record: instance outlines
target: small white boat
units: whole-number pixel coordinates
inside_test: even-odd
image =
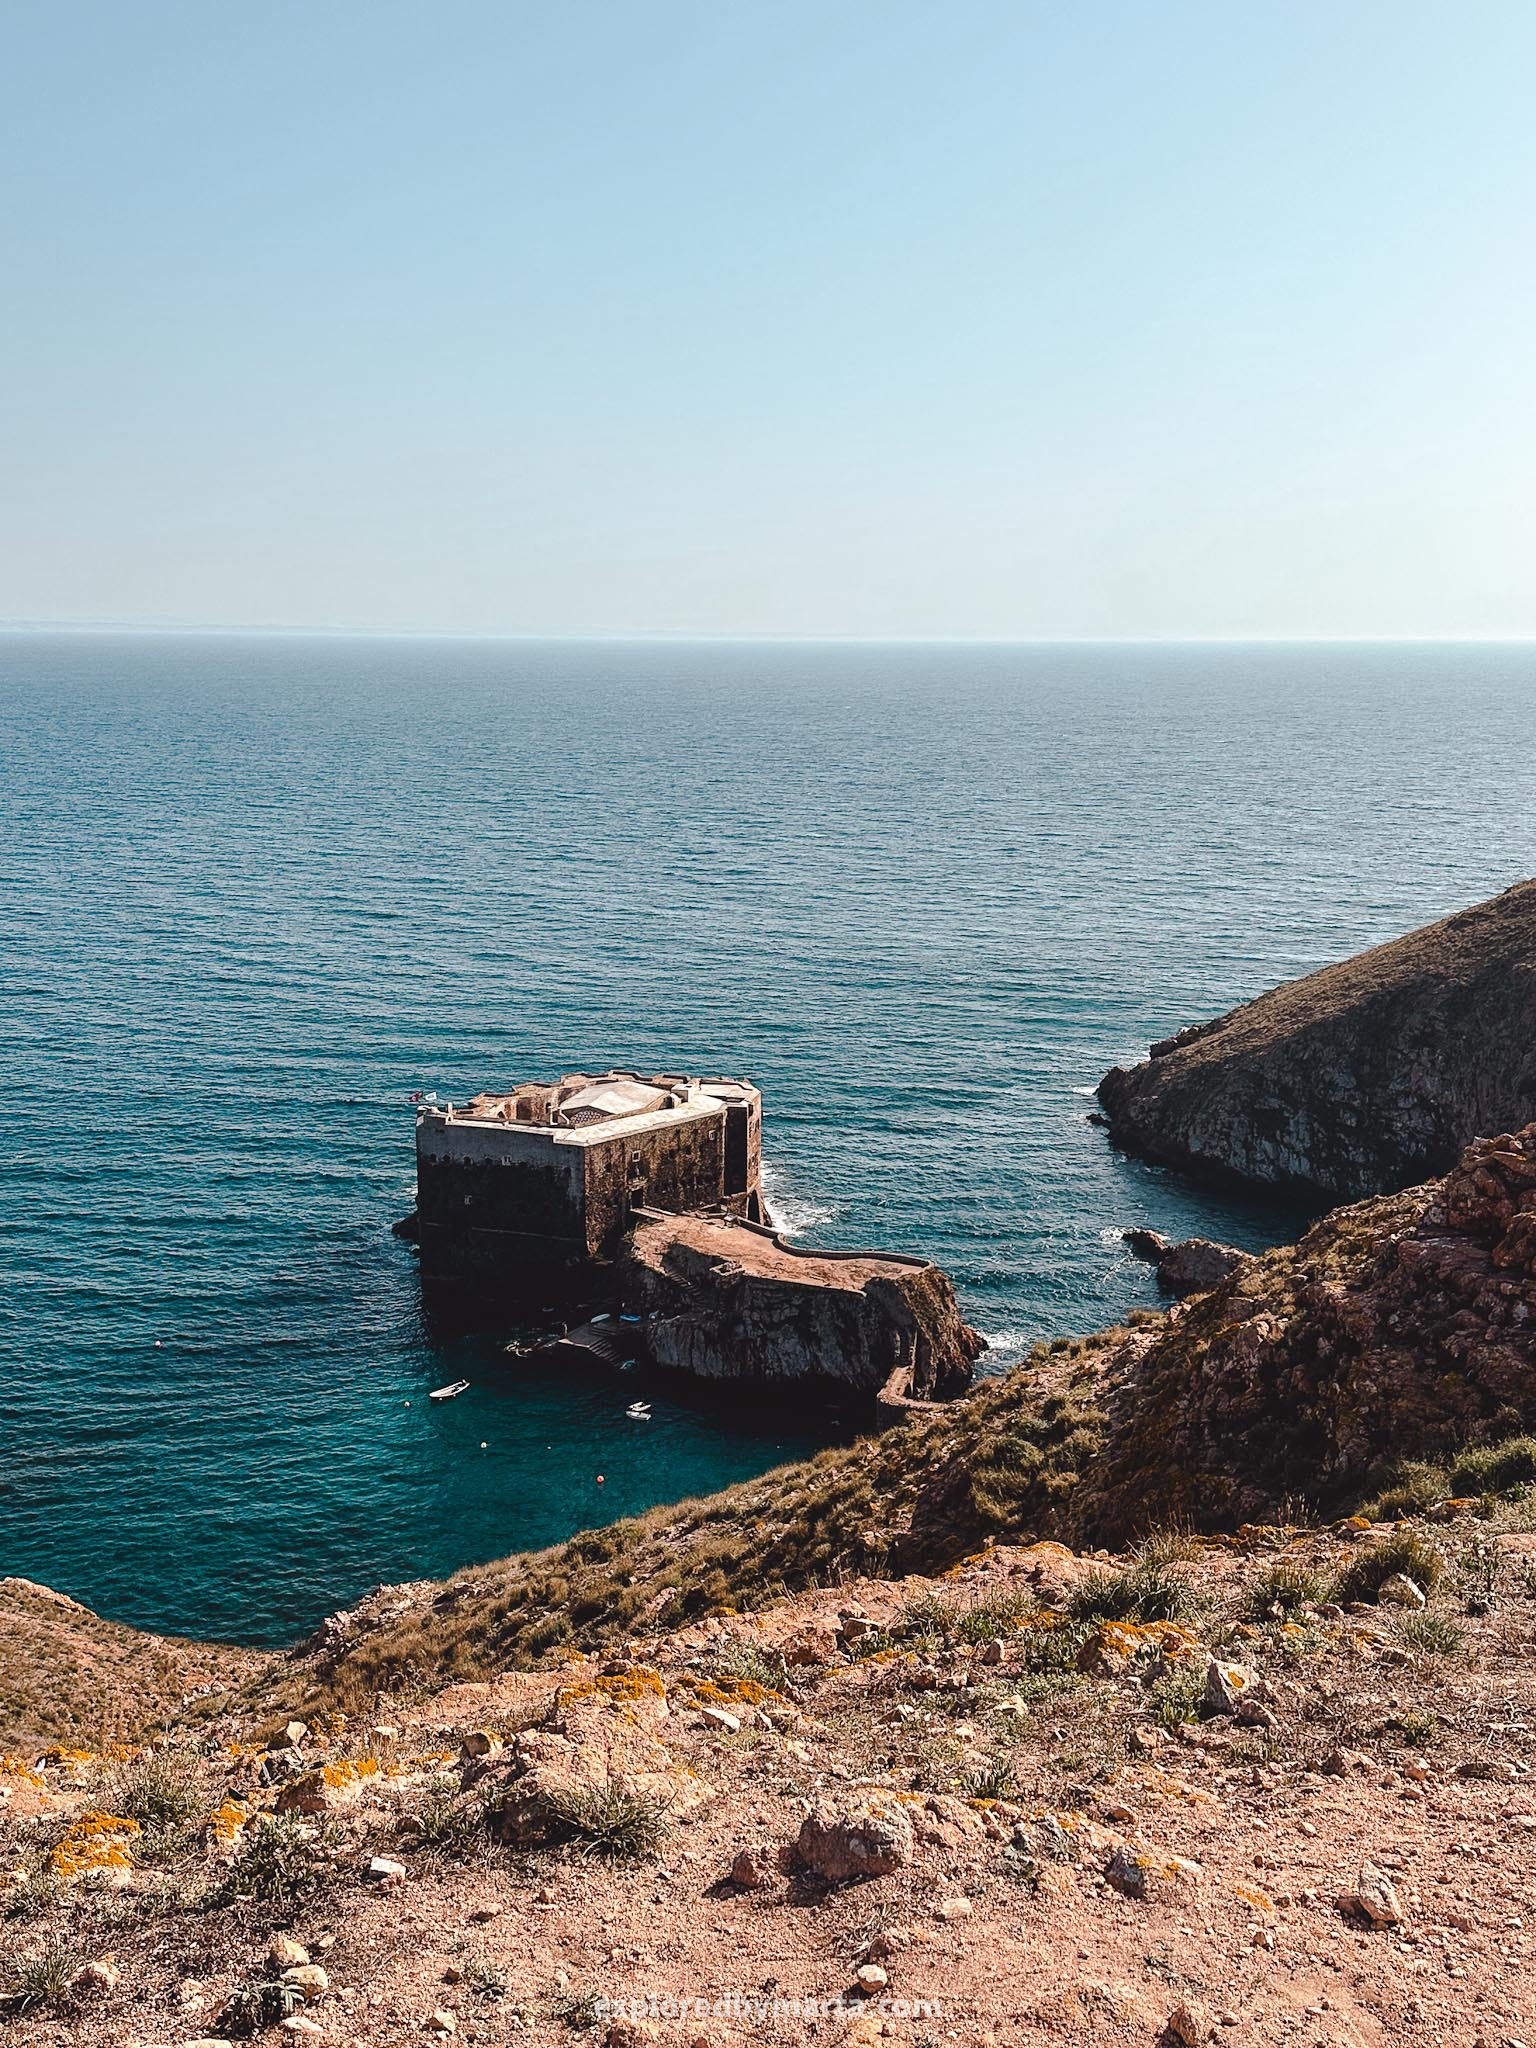
[[[467,1390],[470,1384],[467,1379],[459,1379],[431,1392],[428,1399],[434,1402],[440,1402],[455,1398]]]
[[[650,1403],[642,1400],[637,1400],[628,1406],[625,1412],[630,1419],[648,1420],[652,1419],[651,1407]]]

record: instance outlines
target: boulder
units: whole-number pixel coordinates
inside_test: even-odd
[[[1203,1702],[1206,1712],[1215,1715],[1238,1715],[1248,1701],[1258,1702],[1262,1697],[1262,1684],[1257,1673],[1250,1667],[1211,1656],[1207,1664]]]
[[[800,1862],[814,1874],[833,1882],[887,1875],[911,1861],[915,1837],[910,1820],[896,1801],[875,1793],[844,1803],[823,1802],[814,1807],[802,1824],[795,1846]]]
[[[1123,1232],[1125,1243],[1133,1252],[1156,1266],[1159,1286],[1170,1295],[1180,1298],[1212,1289],[1247,1261],[1247,1255],[1237,1248],[1198,1237],[1174,1243],[1155,1230],[1139,1229]]]

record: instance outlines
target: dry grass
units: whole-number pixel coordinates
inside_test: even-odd
[[[211,1699],[225,1696],[231,1684],[254,1679],[271,1668],[274,1660],[262,1654],[144,1634],[104,1619],[53,1592],[17,1578],[0,1579],[0,1722],[8,1749],[39,1748],[50,1742],[78,1742],[99,1748],[109,1743],[136,1741],[164,1726],[189,1696],[205,1690]]]
[[[1334,1596],[1342,1602],[1375,1600],[1387,1578],[1400,1574],[1410,1577],[1426,1594],[1434,1592],[1445,1572],[1446,1560],[1442,1547],[1419,1531],[1406,1525],[1362,1548],[1344,1567],[1338,1577]]]

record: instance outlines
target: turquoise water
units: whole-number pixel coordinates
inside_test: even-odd
[[[785,1217],[810,1241],[927,1250],[946,1264],[999,1364],[1038,1336],[1093,1328],[1154,1294],[1117,1239],[1127,1223],[1269,1242],[1295,1218],[1218,1201],[1116,1157],[1086,1119],[1097,1076],[1165,1032],[1284,978],[1488,894],[1536,867],[1535,651],[1500,647],[1051,648],[516,644],[21,635],[0,639],[4,976],[0,1005],[11,1101],[0,1165],[0,1569],[40,1578],[134,1624],[282,1642],[378,1581],[438,1573],[750,1473],[825,1439],[817,1414],[735,1416],[662,1394],[648,1427],[624,1418],[627,1382],[500,1371],[494,1344],[437,1331],[423,1318],[413,1260],[388,1227],[411,1203],[413,1089],[446,1094],[607,1062],[745,1072],[765,1089],[769,1177]],[[426,1391],[461,1372],[476,1384],[461,1401],[430,1408]]]

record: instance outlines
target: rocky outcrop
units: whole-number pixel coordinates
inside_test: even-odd
[[[1225,1279],[1242,1264],[1247,1255],[1236,1248],[1198,1237],[1174,1243],[1155,1230],[1143,1228],[1125,1231],[1122,1238],[1130,1250],[1156,1267],[1159,1285],[1166,1293],[1179,1298],[1211,1289]]]
[[[1150,1339],[1127,1339],[1116,1416],[1073,1504],[1076,1527],[1107,1535],[1178,1518],[1207,1529],[1275,1515],[1289,1497],[1334,1505],[1393,1460],[1451,1455],[1463,1447],[1517,1436],[1536,1420],[1536,1127],[1535,1123],[1519,1133],[1476,1141],[1444,1180],[1333,1212],[1293,1246],[1249,1260],[1230,1279],[1164,1318]]]
[[[1228,1014],[1155,1045],[1146,1063],[1106,1074],[1097,1091],[1114,1141],[1140,1156],[1212,1179],[1285,1186],[1347,1199],[1394,1190],[1450,1168],[1461,1148],[1478,1135],[1524,1125],[1536,1111],[1536,880],[1446,920],[1270,991]]]
[[[643,1318],[647,1348],[656,1364],[711,1380],[766,1384],[823,1381],[872,1399],[897,1380],[900,1399],[918,1402],[947,1399],[967,1387],[984,1341],[964,1323],[949,1278],[926,1260],[888,1256],[800,1251],[760,1226],[706,1217],[654,1216],[636,1227],[621,1264],[621,1295],[627,1309]]]

